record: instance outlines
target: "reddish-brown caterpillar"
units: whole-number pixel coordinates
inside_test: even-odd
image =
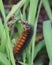
[[[22,22],[21,22],[24,26],[25,24],[25,28],[22,33],[18,40],[17,39],[16,45],[15,45],[13,50],[14,54],[19,54],[24,50],[26,46],[30,41],[32,37],[33,33],[33,27],[30,25],[26,23]]]
[[[25,28],[22,33],[18,40],[17,39],[16,45],[15,45],[13,50],[14,54],[18,54],[19,55],[25,48],[30,41],[32,37],[33,33],[33,27],[27,23],[24,23],[22,20],[21,22],[25,27]],[[37,36],[36,41],[36,43],[40,41],[40,39],[41,41],[43,37],[42,33],[41,35]]]

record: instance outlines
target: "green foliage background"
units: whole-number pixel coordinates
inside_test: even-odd
[[[41,56],[37,59],[39,60],[34,61],[36,62],[34,64],[33,61],[37,55],[40,50],[45,46],[46,46],[47,51],[49,58],[50,61],[49,64],[50,65],[52,64],[52,49],[51,51],[52,47],[52,25],[51,27],[52,19],[52,13],[49,2],[48,0],[40,0],[39,8],[38,5],[38,0],[22,0],[18,2],[20,3],[18,3],[12,7],[11,11],[9,12],[7,16],[6,17],[4,6],[2,0],[0,0],[0,12],[1,12],[4,19],[4,24],[2,24],[2,20],[0,17],[0,65],[16,65],[15,62],[13,51],[13,47],[11,47],[15,44],[11,42],[13,41],[12,40],[9,34],[9,29],[7,25],[10,18],[13,14],[14,14],[16,18],[17,19],[10,22],[14,22],[13,25],[16,25],[19,31],[15,36],[12,37],[15,39],[17,34],[17,39],[21,33],[23,29],[23,26],[19,23],[18,22],[18,18],[20,18],[25,21],[26,19],[26,13],[25,12],[28,6],[29,6],[29,14],[27,15],[28,17],[27,22],[28,20],[28,23],[34,27],[34,33],[31,41],[29,45],[28,47],[27,45],[27,47],[22,55],[22,58],[20,59],[18,59],[18,62],[23,65],[34,65],[32,64],[37,65],[35,64],[39,65],[43,65],[43,62],[40,60],[43,58],[40,58]],[[43,28],[44,40],[43,40],[38,43],[39,44],[35,46],[36,33],[37,29],[38,18],[39,16],[40,10],[42,6],[42,3],[44,7],[49,18],[49,21],[43,23]],[[23,5],[24,6],[23,9],[23,14],[20,9]],[[38,8],[38,13],[37,10],[37,6]],[[36,17],[36,13],[37,11],[37,15]],[[18,27],[22,26],[21,27],[21,28]],[[45,51],[44,49],[43,53]],[[30,6],[29,4],[30,2]],[[32,52],[31,50],[32,48]],[[21,60],[22,59],[22,62]]]

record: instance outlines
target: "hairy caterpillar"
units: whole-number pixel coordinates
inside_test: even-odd
[[[23,51],[26,46],[26,44],[27,46],[30,41],[32,37],[33,33],[33,27],[30,25],[26,23],[22,22],[21,22],[24,26],[25,24],[25,27],[21,35],[18,40],[17,39],[16,45],[15,45],[13,50],[14,54],[19,54]]]
[[[30,41],[32,37],[33,33],[33,27],[27,23],[25,23],[21,21],[22,24],[26,26],[25,27],[21,35],[17,41],[16,40],[16,45],[15,45],[13,50],[14,54],[20,54],[25,48]],[[37,43],[41,40],[43,39],[43,35],[41,34],[40,36],[39,34],[36,38],[36,43]]]

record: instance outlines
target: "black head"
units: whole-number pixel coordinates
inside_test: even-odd
[[[30,30],[31,29],[31,25],[30,25],[26,22],[25,22],[20,19],[19,18],[19,22],[23,25],[26,30]]]

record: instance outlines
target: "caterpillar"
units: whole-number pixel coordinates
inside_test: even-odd
[[[30,41],[32,37],[33,33],[33,27],[27,23],[26,23],[22,21],[19,22],[22,23],[25,27],[21,35],[17,41],[16,40],[16,45],[14,46],[13,53],[16,54],[20,55],[27,45]],[[41,34],[37,36],[35,42],[37,43],[41,40],[43,39],[43,35]]]
[[[21,35],[17,41],[16,40],[16,45],[15,45],[13,50],[14,54],[18,54],[18,55],[23,52],[24,48],[25,50],[26,44],[27,46],[30,41],[33,35],[33,27],[30,25],[21,21],[22,24],[26,26],[25,27]]]

